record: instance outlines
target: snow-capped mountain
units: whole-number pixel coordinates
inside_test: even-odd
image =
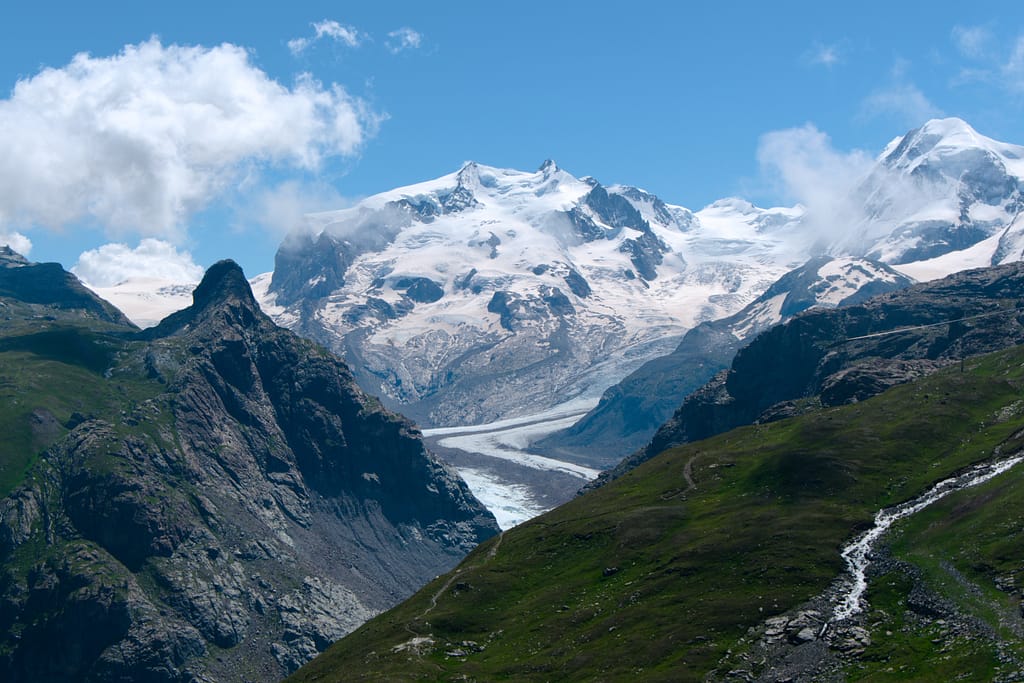
[[[360,373],[363,386],[427,425],[470,424],[534,412],[582,395],[593,397],[651,356],[670,351],[687,328],[740,310],[805,255],[790,248],[786,233],[801,216],[801,209],[759,209],[739,200],[722,201],[696,214],[631,186],[605,187],[592,178],[576,178],[548,161],[534,173],[467,164],[454,174],[368,198],[352,208],[309,216],[310,230],[290,237],[278,251],[274,275],[262,303],[276,320],[341,352]]]
[[[534,173],[471,164],[440,178],[369,197],[351,208],[308,216],[308,229],[292,234],[279,249],[274,273],[254,279],[253,289],[275,321],[320,341],[349,359],[365,388],[427,426],[469,424],[538,412],[569,399],[592,399],[646,361],[670,351],[686,331],[704,321],[730,316],[754,300],[784,273],[817,254],[864,257],[890,264],[916,280],[928,280],[967,268],[1018,260],[1024,252],[1021,187],[1024,182],[1024,148],[987,139],[959,119],[933,120],[890,143],[840,206],[821,214],[802,207],[763,209],[737,198],[722,199],[696,212],[674,205],[637,188],[577,178],[547,161]],[[129,283],[100,291],[141,324],[150,323],[165,296]]]
[[[728,367],[736,352],[760,333],[810,308],[829,308],[856,303],[875,295],[909,286],[914,281],[884,264],[856,257],[833,258],[820,256],[787,273],[741,311],[727,317],[702,323],[686,333],[676,348],[669,354],[649,360],[622,380],[605,391],[598,405],[570,427],[550,435],[532,444],[531,450],[545,455],[601,467],[609,467],[645,444],[678,407],[683,397],[701,386],[719,371]]]
[[[874,167],[853,194],[860,218],[849,232],[840,235],[827,247],[831,253],[864,255],[893,265],[919,280],[935,279],[963,269],[1019,260],[1024,254],[1024,224],[1018,219],[1024,207],[1024,147],[998,142],[982,135],[958,118],[934,120],[892,141],[879,156]]]

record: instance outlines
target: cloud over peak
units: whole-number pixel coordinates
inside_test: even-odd
[[[17,83],[9,97],[0,102],[0,232],[33,226],[60,227],[77,221],[97,224],[111,234],[134,233],[180,240],[188,217],[245,177],[269,167],[316,170],[326,158],[354,155],[381,120],[362,102],[337,85],[324,85],[306,74],[289,87],[278,82],[254,65],[246,48],[226,43],[215,47],[165,45],[156,37],[106,58],[79,53],[64,67],[46,69]]]

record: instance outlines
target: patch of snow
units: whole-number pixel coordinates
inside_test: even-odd
[[[83,281],[84,285],[119,309],[134,323],[142,328],[153,327],[170,314],[188,307],[192,305],[192,291],[198,283],[179,283],[157,278],[147,278],[137,277],[128,279],[108,287],[97,287]]]
[[[905,264],[893,265],[892,268],[909,276],[920,282],[925,282],[945,277],[953,273],[968,269],[992,266],[992,258],[999,244],[1001,234],[996,234],[964,250],[949,253],[930,259]]]

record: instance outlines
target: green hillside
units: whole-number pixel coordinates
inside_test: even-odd
[[[116,416],[164,390],[160,384],[146,376],[142,355],[135,352],[142,345],[125,340],[134,328],[70,315],[50,316],[52,320],[40,320],[26,309],[11,315],[17,304],[8,300],[2,308],[9,315],[0,327],[0,434],[5,435],[0,441],[0,499],[22,482],[28,468],[42,450],[66,434],[76,412],[79,420],[92,416]]]
[[[840,547],[871,521],[875,510],[918,495],[932,483],[978,461],[1019,450],[1024,439],[1024,349],[1019,347],[973,360],[869,400],[766,425],[752,426],[670,450],[613,482],[483,544],[454,571],[435,580],[406,602],[366,624],[295,674],[292,681],[379,680],[702,680],[707,677],[748,681],[771,663],[743,657],[764,630],[764,619],[793,610],[823,592],[843,570]],[[1020,636],[1020,588],[1024,583],[1024,504],[1023,469],[1017,468],[978,488],[955,494],[894,529],[893,557],[879,563],[882,576],[872,578],[869,609],[862,621],[872,640],[863,652],[829,654],[839,677],[870,680],[1008,680],[1024,648]]]

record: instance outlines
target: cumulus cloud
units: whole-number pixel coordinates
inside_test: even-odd
[[[386,46],[392,54],[396,54],[404,50],[411,49],[416,49],[420,47],[422,42],[422,35],[413,29],[408,27],[402,27],[402,28],[389,32]]]
[[[133,249],[123,243],[110,243],[83,253],[71,271],[88,284],[97,287],[109,287],[131,278],[155,278],[181,283],[195,283],[203,277],[203,268],[195,264],[190,253],[186,251],[180,251],[170,243],[159,239],[145,238]]]
[[[313,36],[291,39],[287,44],[293,55],[299,55],[314,43],[324,38],[328,38],[352,48],[358,48],[362,43],[363,37],[358,30],[353,27],[342,25],[338,21],[326,19],[312,24],[314,31]]]
[[[873,91],[861,103],[860,114],[863,118],[870,119],[886,115],[894,116],[903,124],[909,127],[917,126],[929,119],[944,115],[942,110],[931,102],[919,88],[909,83],[896,83],[888,87]]]
[[[28,256],[32,248],[32,241],[26,236],[17,231],[7,232],[0,231],[0,246],[5,245],[24,256]]]
[[[181,241],[186,219],[240,180],[268,167],[316,170],[326,158],[355,155],[381,120],[365,104],[337,85],[326,86],[305,74],[288,88],[257,68],[244,48],[226,43],[216,47],[165,45],[155,38],[105,58],[79,53],[63,68],[48,68],[16,84],[9,98],[0,101],[0,230],[37,225],[58,228],[74,222],[91,222],[115,236],[130,233]]]

